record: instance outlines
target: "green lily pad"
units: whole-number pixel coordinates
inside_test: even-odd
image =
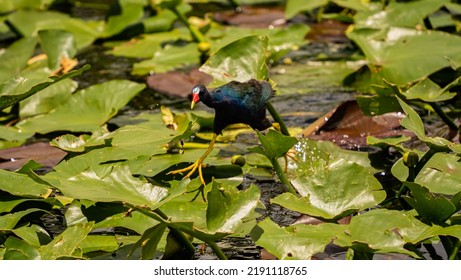
[[[207,197],[208,201],[208,206],[206,214],[207,218],[207,227],[210,232],[223,232],[232,233],[242,222],[242,220],[252,212],[258,204],[260,195],[259,189],[253,185],[244,191],[238,191],[235,187],[216,183],[218,182],[213,182],[212,188]]]
[[[419,82],[418,82],[413,86],[407,90],[403,93],[407,99],[419,99],[428,102],[435,102],[448,100],[453,98],[457,94],[454,92],[448,92],[446,88],[442,89],[430,79],[425,79]],[[454,81],[457,83],[459,80]]]
[[[17,224],[20,220],[20,219],[29,214],[35,212],[39,211],[43,211],[42,209],[32,208],[25,210],[7,214],[0,216],[0,230],[5,231],[12,230]]]
[[[40,253],[38,249],[23,240],[11,236],[5,241],[4,245],[6,250],[5,251],[2,259],[7,260],[37,260],[41,259]]]
[[[7,49],[0,53],[0,58],[2,62],[2,66],[0,69],[0,92],[5,92],[1,88],[3,87],[5,82],[19,74],[22,68],[26,66],[27,62],[32,55],[35,49],[37,42],[37,38],[31,37],[33,38],[23,38],[14,42]]]
[[[48,60],[48,67],[52,70],[59,68],[61,63],[60,62],[62,58],[72,58],[76,55],[77,51],[75,44],[74,38],[72,33],[66,31],[58,30],[42,30],[38,32],[38,36],[41,47],[47,56]]]
[[[30,226],[25,226],[14,229],[12,231],[15,235],[19,237],[25,241],[29,244],[38,247],[42,246],[40,245],[48,244],[52,239],[49,234],[44,228],[40,226],[35,224],[31,224]]]
[[[418,30],[393,27],[387,29],[372,31],[368,29],[352,29],[346,35],[359,46],[369,60],[369,65],[373,73],[377,73],[378,77],[392,83],[399,85],[405,85],[411,82],[425,78],[431,74],[445,67],[451,67],[458,68],[461,64],[461,52],[458,47],[461,43],[461,38],[444,32],[425,30]],[[418,61],[418,67],[407,67],[416,61]]]
[[[354,216],[351,220],[348,230],[348,234],[341,235],[335,242],[338,246],[355,248],[375,253],[388,253],[390,252],[406,254],[416,258],[419,256],[414,253],[404,248],[405,243],[410,242],[406,237],[405,230],[410,229],[420,232],[423,230],[430,228],[409,214],[403,212],[384,209],[376,209],[368,212],[362,215]],[[423,236],[421,239],[421,235],[417,236],[416,235],[409,238],[416,242],[427,238],[427,236]]]
[[[87,218],[83,213],[81,208],[81,204],[78,200],[74,200],[68,207],[64,215],[67,227],[69,227],[73,226],[77,224],[83,224],[88,223],[88,219]]]
[[[29,97],[25,99],[20,102],[20,113],[21,118],[25,118],[30,117],[37,115],[46,113],[57,107],[71,96],[73,92],[77,89],[78,83],[70,79],[65,79],[57,82]]]
[[[328,219],[337,219],[352,212],[363,210],[377,205],[385,199],[386,195],[379,182],[368,169],[347,157],[350,152],[344,152],[340,149],[327,151],[320,145],[313,141],[308,140],[300,142],[295,149],[297,150],[296,161],[289,164],[289,175],[293,185],[302,197],[298,198],[291,194],[285,193],[272,200],[273,203],[279,204],[287,208],[307,214]]]
[[[79,246],[87,236],[92,229],[94,224],[93,222],[89,223],[83,224],[78,224],[72,227],[67,228],[67,229],[55,238],[49,244],[45,245],[40,248],[41,259],[46,260],[54,260],[59,258],[70,257],[81,257],[81,252],[79,252]]]
[[[91,67],[88,65],[86,65],[77,70],[74,70],[59,77],[51,76],[53,77],[48,77],[49,73],[43,70],[34,71],[31,74],[32,78],[28,77],[29,76],[23,77],[19,76],[14,78],[10,80],[1,88],[0,99],[0,110],[7,108],[13,105],[22,100],[31,96],[55,83],[65,79],[70,78],[81,75],[85,71]]]
[[[125,202],[134,205],[143,207],[147,206],[153,209],[157,208],[169,200],[183,193],[185,188],[178,187],[170,190],[142,181],[132,176],[127,166],[100,166],[91,168],[70,178],[63,178],[57,186],[65,196],[81,199],[104,202]]]
[[[140,235],[141,235],[148,229],[158,224],[159,222],[145,215],[138,212],[139,211],[133,211],[128,217],[125,212],[112,215],[99,222],[95,224],[94,229],[113,227],[121,227],[132,230]],[[101,212],[99,208],[95,211]]]
[[[137,247],[141,247],[142,255],[142,259],[147,260],[152,260],[157,250],[157,247],[166,229],[167,225],[162,223],[156,225],[153,227],[146,230],[141,237],[138,242],[134,243],[132,251],[134,251]]]
[[[81,49],[89,45],[97,38],[101,35],[101,32],[104,22],[100,21],[85,21],[77,18],[73,18],[68,15],[59,12],[51,11],[19,10],[9,15],[8,20],[19,33],[26,37],[36,36],[39,31],[42,30],[58,29],[67,31],[73,34],[76,42],[77,49]]]
[[[451,0],[427,0],[422,2],[418,1],[402,2],[393,1],[386,5],[385,10],[377,9],[371,11],[367,11],[364,13],[358,13],[355,19],[355,24],[360,28],[366,28],[383,29],[390,26],[414,28],[418,25],[423,25],[423,19],[440,9],[445,4],[449,3]]]
[[[325,5],[328,4],[329,0],[314,0],[310,1],[296,0],[288,0],[286,5],[285,16],[285,17],[289,19],[302,12],[307,12]]]
[[[121,10],[119,14],[110,16],[107,21],[105,26],[104,31],[101,35],[103,37],[109,37],[119,33],[129,26],[134,24],[140,21],[144,14],[145,0],[132,0],[128,1],[118,1],[119,9]]]
[[[347,226],[338,224],[326,223],[313,226],[300,224],[286,227],[281,227],[267,218],[258,223],[251,233],[251,237],[257,245],[261,246],[279,259],[310,259],[314,254],[323,252],[326,246],[332,242],[335,238],[346,230]]]
[[[190,40],[190,35],[186,29],[178,28],[170,31],[161,32],[150,34],[144,34],[139,37],[115,46],[113,46],[112,50],[108,51],[108,53],[113,55],[120,56],[140,58],[152,58],[157,51],[161,51],[163,42],[182,39],[185,40]]]
[[[35,198],[42,197],[49,195],[51,191],[48,185],[37,182],[26,174],[22,174],[8,171],[0,169],[0,188],[1,190],[18,196]]]
[[[445,196],[438,194],[437,195],[432,193],[426,188],[416,183],[404,182],[405,186],[409,188],[411,192],[411,197],[404,197],[407,202],[418,212],[423,221],[439,224],[443,222],[454,214],[457,210],[455,205],[448,199]]]
[[[252,79],[265,80],[268,75],[268,69],[266,64],[266,60],[268,56],[267,48],[268,46],[268,37],[255,35],[242,38],[227,45],[215,53],[200,67],[200,71],[204,72],[214,77],[213,82],[208,86],[215,87],[231,81],[237,81],[244,82]]]
[[[454,195],[461,191],[461,168],[460,157],[452,154],[436,153],[425,165],[415,178],[415,183],[416,183],[428,188],[430,192],[439,194]],[[398,160],[391,169],[393,175],[401,181],[405,181],[408,175],[408,167],[405,166],[402,160]]]
[[[117,250],[120,246],[122,242],[119,243],[116,236],[92,235],[87,235],[79,245],[78,247],[81,249],[84,254],[90,252],[100,251],[109,252],[113,252]],[[124,241],[123,244],[127,245]]]
[[[424,125],[419,115],[407,104],[399,98],[397,97],[400,104],[406,115],[406,117],[401,121],[401,125],[406,128],[414,132],[417,137],[431,147],[444,150],[448,150],[448,146],[452,143],[450,141],[440,137],[430,137],[426,136],[425,132]]]
[[[269,130],[267,134],[263,135],[257,130],[258,137],[262,145],[250,148],[248,150],[264,155],[270,160],[274,160],[282,157],[286,154],[288,150],[292,148],[298,141],[295,137],[286,136],[274,130]]]
[[[189,66],[198,64],[200,55],[196,43],[190,43],[184,46],[180,46],[168,45],[154,53],[153,58],[139,62],[134,64],[131,74],[136,75],[144,75],[152,73],[163,73],[171,70],[188,67]]]
[[[5,13],[13,11],[17,9],[27,8],[32,9],[30,8],[37,9],[45,9],[50,5],[51,5],[54,0],[19,0],[21,1],[15,0],[2,0],[2,4],[0,7],[0,13]]]
[[[105,83],[96,85],[79,91],[74,94],[61,105],[48,113],[23,120],[15,126],[24,131],[31,131],[43,134],[58,130],[73,131],[91,131],[96,130],[116,114],[118,110],[140,91],[146,86],[125,80],[114,80]]]

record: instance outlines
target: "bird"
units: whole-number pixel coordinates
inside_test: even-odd
[[[245,82],[232,81],[226,84],[208,91],[204,84],[199,84],[193,87],[191,92],[192,94],[191,111],[197,103],[202,102],[207,106],[215,110],[215,114],[213,126],[213,135],[208,148],[202,156],[194,163],[186,168],[170,171],[169,174],[176,174],[188,172],[183,178],[190,178],[198,168],[199,176],[203,185],[206,185],[202,172],[203,162],[213,149],[218,135],[222,134],[223,129],[232,124],[242,123],[248,125],[255,130],[262,131],[272,126],[272,124],[266,117],[266,104],[274,95],[274,91],[270,83],[266,81],[260,81],[255,79],[251,79]]]

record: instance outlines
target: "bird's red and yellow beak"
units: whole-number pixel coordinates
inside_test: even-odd
[[[194,94],[196,93],[192,94],[191,110],[193,109],[198,102],[200,102],[199,94],[197,93],[198,94]]]

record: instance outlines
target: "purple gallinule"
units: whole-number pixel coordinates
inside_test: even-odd
[[[199,174],[202,184],[206,185],[202,172],[203,162],[213,149],[217,136],[222,133],[224,128],[231,124],[241,123],[246,124],[256,130],[263,130],[270,127],[271,123],[266,117],[266,104],[274,94],[274,91],[268,82],[252,79],[246,82],[241,82],[233,81],[209,91],[202,85],[195,86],[192,90],[192,98],[191,109],[193,109],[198,102],[202,102],[209,107],[215,109],[215,115],[213,127],[213,135],[208,148],[204,154],[194,163],[188,167],[181,169],[168,172],[174,174],[189,172],[183,178],[188,178],[198,169]]]

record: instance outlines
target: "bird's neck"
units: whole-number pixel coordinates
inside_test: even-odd
[[[200,101],[201,101],[206,105],[209,107],[213,108],[213,99],[211,93],[206,90],[200,95]]]

